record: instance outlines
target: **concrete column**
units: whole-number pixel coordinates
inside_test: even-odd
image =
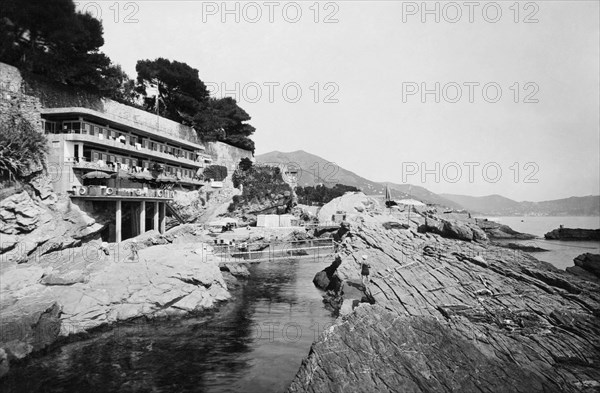
[[[146,206],[145,201],[141,201],[139,218],[140,222],[139,226],[140,230],[140,234],[141,234],[145,233],[146,229],[145,230],[146,216]]]
[[[122,214],[121,210],[122,206],[121,200],[117,200],[116,203],[116,225],[115,223],[116,231],[116,235],[115,240],[117,243],[121,242],[121,238],[122,236],[121,231],[122,219]]]
[[[161,209],[160,216],[161,214],[160,221],[160,233],[164,234],[166,230],[166,203],[164,202],[162,203],[160,203]]]
[[[157,231],[159,231],[159,202],[154,202],[154,214],[153,221],[154,221],[153,225],[153,229]]]

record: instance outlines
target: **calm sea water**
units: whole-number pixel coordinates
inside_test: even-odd
[[[235,291],[235,298],[223,306],[211,316],[120,326],[82,341],[67,344],[44,356],[32,359],[25,364],[12,369],[10,374],[0,382],[0,392],[254,392],[281,392],[287,389],[316,336],[334,321],[331,313],[324,309],[321,294],[312,283],[314,274],[328,265],[330,260],[312,261],[306,260],[266,262],[253,266],[248,282]]]
[[[487,217],[488,219],[505,224],[517,231],[531,234],[541,237],[539,239],[524,241],[511,241],[509,242],[531,245],[545,249],[550,251],[532,253],[537,259],[548,262],[561,269],[568,267],[573,266],[573,259],[579,255],[584,253],[588,253],[600,254],[600,242],[596,241],[568,241],[546,240],[542,238],[544,234],[562,225],[566,228],[600,229],[600,217],[573,217],[569,216],[553,217],[544,217],[524,216],[522,217]]]

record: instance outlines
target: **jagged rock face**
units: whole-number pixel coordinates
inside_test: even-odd
[[[290,388],[289,392],[356,392],[373,391],[384,392],[409,391],[413,392],[488,391],[497,392],[598,391],[600,378],[600,285],[570,275],[517,250],[509,250],[486,244],[447,239],[435,234],[421,234],[414,230],[388,229],[371,217],[353,223],[351,248],[334,274],[345,280],[359,280],[361,255],[367,255],[371,265],[370,292],[377,305],[362,304],[315,343]]]
[[[76,205],[71,202],[68,196],[63,196],[49,206],[31,198],[27,192],[23,191],[3,199],[0,203],[0,250],[1,256],[0,265],[2,269],[15,263],[19,263],[55,251],[78,246],[87,240],[97,238],[104,225],[89,216]]]
[[[0,348],[0,378],[1,378],[8,373],[9,369],[9,363],[8,356],[4,350]]]
[[[600,255],[598,254],[585,253],[578,256],[574,260],[575,265],[584,269],[589,272],[593,273],[598,277],[600,277]]]
[[[438,319],[430,316],[406,317],[377,306],[359,306],[353,314],[325,334],[327,345],[319,344],[313,346],[311,354],[288,391],[333,392],[476,392],[487,391],[482,386],[496,387],[497,391],[508,392],[516,391],[529,392],[551,390],[553,386],[534,373],[516,364],[506,364],[502,360],[491,357],[479,350],[476,341],[466,338]],[[350,336],[354,352],[349,353],[346,341]],[[327,367],[318,367],[325,363]]]
[[[425,221],[425,223],[419,227],[419,232],[424,233],[428,232],[435,233],[447,238],[469,241],[477,240],[478,241],[487,241],[488,238],[485,232],[476,225],[466,222],[462,222],[455,220],[438,220],[428,217]]]
[[[28,233],[35,229],[37,225],[42,212],[30,197],[26,191],[22,191],[0,201],[0,232],[7,234],[17,234]]]
[[[176,191],[174,199],[171,204],[172,207],[184,221],[190,223],[199,222],[208,222],[215,219],[215,215],[226,213],[227,207],[231,203],[233,195],[237,195],[241,192],[234,188],[225,188],[216,190],[182,191]],[[222,206],[221,211],[216,211]]]
[[[84,246],[47,254],[34,261],[10,267],[0,275],[0,290],[2,297],[0,308],[0,345],[11,359],[19,359],[50,344],[60,337],[85,332],[99,326],[138,317],[164,317],[181,315],[210,308],[218,302],[230,298],[227,287],[210,246],[198,248],[199,237],[194,240],[194,230],[189,226],[182,226],[163,236],[153,231],[119,244],[109,244],[108,256],[96,241]],[[139,251],[137,257],[133,256],[132,245],[134,241]]]

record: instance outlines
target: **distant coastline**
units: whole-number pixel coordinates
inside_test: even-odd
[[[485,219],[485,218],[489,219],[493,218],[510,217],[582,217],[599,218],[600,220],[600,215],[596,214],[566,214],[568,213],[562,214],[515,214],[492,214],[472,213],[473,217]]]
[[[516,231],[533,234],[541,238],[546,233],[562,225],[567,228],[597,229],[600,228],[600,215],[590,216],[562,215],[548,216],[532,215],[528,216],[524,215],[506,215],[502,216],[482,215],[473,215],[473,217],[495,221],[509,226]]]

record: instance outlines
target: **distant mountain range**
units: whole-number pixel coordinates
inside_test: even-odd
[[[600,215],[600,196],[573,197],[562,199],[539,202],[520,202],[498,195],[483,196],[479,197],[450,194],[436,194],[423,187],[406,184],[399,184],[388,182],[376,182],[369,180],[339,166],[321,157],[300,150],[292,152],[281,152],[275,151],[256,156],[256,162],[264,164],[281,164],[292,165],[300,169],[298,186],[313,186],[319,184],[332,186],[338,183],[356,187],[371,195],[384,195],[386,184],[391,189],[394,199],[398,199],[411,197],[427,203],[431,203],[455,209],[465,209],[473,213],[494,216],[523,215],[549,215],[595,216]]]
[[[555,200],[536,202],[518,202],[499,195],[494,195],[477,197],[451,194],[439,194],[442,196],[457,203],[472,212],[490,215],[506,216],[513,215],[533,215],[556,216],[596,216],[600,215],[600,196],[595,196],[573,197]]]

